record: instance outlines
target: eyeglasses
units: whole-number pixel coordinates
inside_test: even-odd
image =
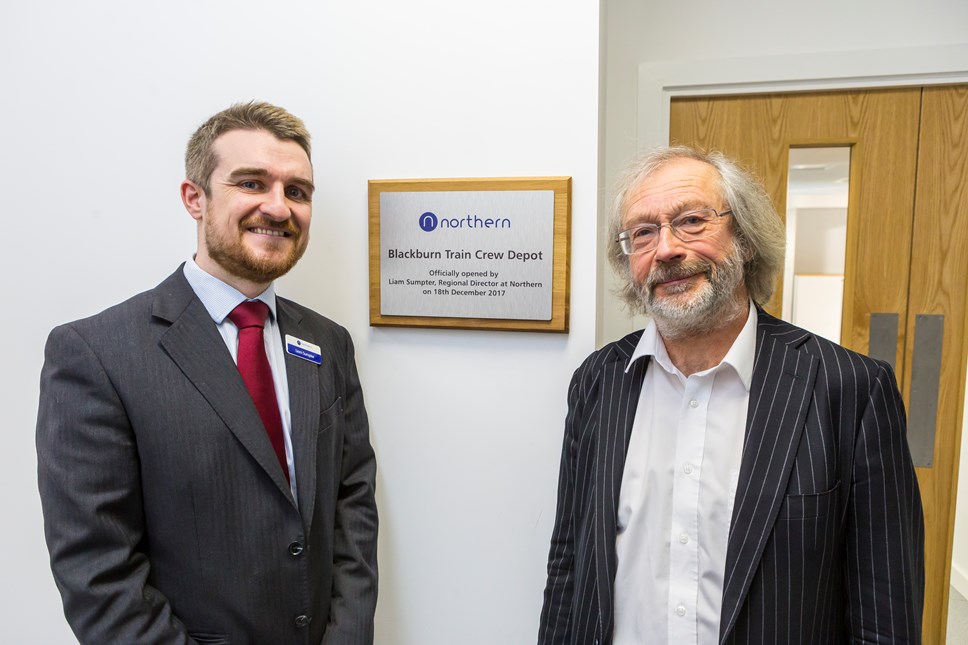
[[[714,232],[721,217],[732,213],[731,209],[719,213],[714,209],[701,209],[680,214],[668,223],[657,224],[653,223],[640,225],[619,233],[617,240],[624,254],[631,255],[654,251],[658,245],[662,227],[668,227],[674,236],[684,242],[692,242],[709,236]]]

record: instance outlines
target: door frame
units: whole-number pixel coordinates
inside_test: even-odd
[[[765,56],[647,62],[639,63],[636,109],[636,150],[645,150],[668,144],[671,100],[676,97],[882,88],[887,87],[952,84],[968,84],[968,43],[962,44],[831,52],[831,51]],[[617,321],[624,318],[629,332],[645,327],[649,319],[639,314],[629,318],[616,314]],[[968,577],[964,577],[959,592],[968,597]]]
[[[639,150],[668,144],[670,104],[673,97],[884,88],[889,87],[968,83],[968,43],[951,45],[793,54],[766,56],[639,63],[638,70],[636,141]]]
[[[968,84],[968,44],[921,47],[812,53],[702,60],[686,60],[638,64],[636,141],[639,151],[669,143],[670,102],[674,97],[777,93],[955,84]],[[968,574],[950,567],[950,583],[963,595],[968,597]],[[631,321],[631,330],[644,327],[648,319],[636,315]]]

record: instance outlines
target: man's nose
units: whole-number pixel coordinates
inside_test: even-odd
[[[263,202],[260,209],[263,214],[272,219],[278,221],[283,221],[291,217],[291,210],[285,195],[285,189],[282,185],[272,188],[265,193]]]
[[[684,244],[673,232],[672,227],[668,225],[664,225],[659,229],[657,245],[654,252],[654,258],[660,261],[668,261],[677,259],[682,257],[685,251]]]

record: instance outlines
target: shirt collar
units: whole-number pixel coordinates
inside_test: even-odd
[[[748,392],[750,390],[755,356],[758,313],[755,304],[750,301],[747,321],[720,364],[730,365],[736,372]],[[651,356],[665,370],[674,374],[680,373],[671,361],[653,320],[650,320],[625,368],[626,373],[630,370],[633,363],[642,357]]]
[[[758,321],[758,312],[755,304],[750,300],[749,307],[749,314],[745,325],[724,358],[722,363],[731,365],[739,376],[746,390],[750,391],[755,359],[756,345],[756,332]]]
[[[198,266],[192,257],[184,265],[183,273],[196,295],[202,303],[215,323],[220,325],[236,306],[247,300],[258,300],[263,302],[269,307],[271,319],[276,320],[276,301],[273,282],[265,290],[255,298],[250,299],[233,287],[208,273]]]

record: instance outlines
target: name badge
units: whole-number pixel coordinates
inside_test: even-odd
[[[292,355],[297,357],[314,363],[320,365],[322,361],[321,350],[319,346],[297,338],[287,334],[285,338],[287,352]]]

